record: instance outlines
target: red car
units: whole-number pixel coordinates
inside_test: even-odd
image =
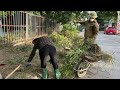
[[[108,27],[104,30],[104,34],[112,34],[116,35],[117,33],[117,29],[113,27]]]

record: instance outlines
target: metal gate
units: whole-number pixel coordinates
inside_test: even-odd
[[[1,15],[0,20],[0,43],[2,44],[6,44],[15,43],[20,41],[29,39],[41,36],[42,35],[50,33],[54,31],[58,30],[59,24],[58,24],[54,21],[45,17],[40,16],[28,13],[24,11],[0,11],[0,17]]]

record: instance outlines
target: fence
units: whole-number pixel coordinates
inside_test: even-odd
[[[33,38],[38,37],[45,34],[48,34],[54,31],[58,30],[59,24],[58,24],[54,21],[53,21],[50,19],[49,18],[36,15],[28,13],[24,11],[0,11],[0,17],[1,15],[0,20],[0,43],[5,44],[15,43],[23,40],[27,40]]]

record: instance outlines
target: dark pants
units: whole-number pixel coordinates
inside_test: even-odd
[[[39,53],[41,61],[41,68],[46,68],[46,63],[48,55],[50,56],[50,61],[52,64],[54,69],[58,69],[57,61],[57,57],[55,56],[57,56],[56,52],[56,48],[55,47],[50,45],[48,45],[44,46],[41,50],[40,48]]]

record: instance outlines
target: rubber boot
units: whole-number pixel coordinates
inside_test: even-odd
[[[42,71],[42,79],[47,79],[47,72],[46,68],[43,68]]]
[[[59,69],[55,69],[54,73],[55,71],[55,77],[56,79],[60,79],[61,73],[60,75]]]

